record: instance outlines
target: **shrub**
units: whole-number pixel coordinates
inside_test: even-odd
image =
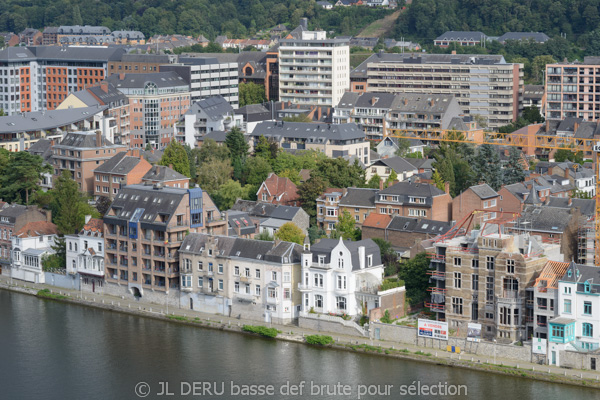
[[[326,345],[333,344],[334,340],[331,336],[321,335],[310,335],[305,338],[308,344],[319,345],[325,346]]]
[[[272,338],[275,338],[279,332],[277,329],[273,328],[268,328],[264,326],[244,325],[243,327],[243,331],[259,334],[259,335]]]
[[[37,292],[37,296],[40,297],[50,299],[62,300],[65,299],[70,299],[70,297],[53,293],[51,293],[49,289],[42,289]]]
[[[380,286],[379,290],[381,291],[385,291],[391,289],[404,286],[404,281],[399,279],[389,278],[384,280]]]
[[[390,317],[389,311],[387,310],[386,310],[383,317],[379,320],[383,323],[389,324],[393,322],[393,321]]]
[[[188,321],[188,317],[184,316],[172,315],[167,315],[168,318],[172,320],[183,321]]]

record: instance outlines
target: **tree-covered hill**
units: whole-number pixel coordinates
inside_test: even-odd
[[[340,34],[354,34],[368,24],[391,13],[387,10],[362,7],[337,7],[332,10],[325,10],[316,4],[316,0],[120,0],[0,0],[0,31],[21,32],[25,27],[41,28],[49,26],[84,24],[106,26],[112,30],[128,29],[141,31],[147,36],[158,34],[170,34],[203,35],[212,40],[218,35],[226,34],[230,37],[246,37],[254,34],[262,29],[270,28],[283,22],[292,27],[298,26],[300,18],[307,17],[311,28],[320,28]]]

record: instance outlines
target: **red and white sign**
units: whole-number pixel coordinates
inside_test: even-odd
[[[418,336],[421,337],[436,339],[444,340],[448,341],[448,324],[447,322],[427,320],[425,319],[418,319]]]

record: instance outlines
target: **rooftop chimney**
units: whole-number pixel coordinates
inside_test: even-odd
[[[300,25],[306,30],[308,30],[308,22],[307,18],[301,18],[300,21]]]
[[[365,267],[365,247],[363,246],[359,246],[358,249],[359,263],[360,269],[364,269]]]
[[[97,130],[96,133],[96,147],[101,147],[102,145],[102,134],[100,130]]]
[[[445,193],[449,195],[450,193],[450,183],[448,182],[446,182],[444,183]]]
[[[451,53],[452,55],[456,55],[456,50],[452,50]]]
[[[564,171],[564,176],[567,180],[569,178],[570,174],[570,172],[569,174],[570,170],[568,166],[567,166]]]
[[[384,186],[383,188],[384,184],[383,179],[380,179],[379,182],[379,190],[383,190]]]

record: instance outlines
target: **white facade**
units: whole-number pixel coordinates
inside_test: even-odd
[[[587,293],[584,285],[584,291],[578,291],[576,282],[572,282],[560,281],[558,293],[558,316],[564,318],[571,318],[576,320],[575,327],[575,343],[571,342],[570,345],[583,350],[593,350],[600,348],[600,297],[597,292],[591,290],[592,284],[589,284]],[[577,274],[576,271],[571,273]]]
[[[367,254],[364,246],[358,246],[358,255],[359,265],[352,265],[352,255],[350,250],[340,238],[339,243],[326,255],[320,253],[314,254],[306,250],[302,255],[302,266],[301,281],[297,289],[302,293],[302,312],[345,314],[352,316],[363,314],[363,304],[366,305],[367,315],[369,310],[380,306],[380,297],[377,291],[383,279],[384,269],[383,264],[372,265],[374,259],[379,260],[379,257],[375,258],[373,254]]]
[[[66,255],[66,269],[68,274],[79,274],[81,278],[82,289],[94,292],[99,292],[104,285],[104,276],[105,272],[104,265],[104,260],[105,242],[102,234],[99,230],[90,229],[89,225],[85,225],[79,235],[65,235]]]
[[[324,31],[304,31],[301,40],[289,39],[280,41],[279,54],[279,99],[284,102],[290,101],[295,104],[321,105],[334,107],[338,103],[345,91],[350,88],[350,66],[349,59],[350,53],[348,41],[339,39],[327,39]]]
[[[42,255],[55,253],[52,248],[56,235],[42,235],[37,236],[22,238],[15,236],[12,237],[12,269],[11,274],[13,278],[35,283],[45,283],[45,275],[42,266]]]

